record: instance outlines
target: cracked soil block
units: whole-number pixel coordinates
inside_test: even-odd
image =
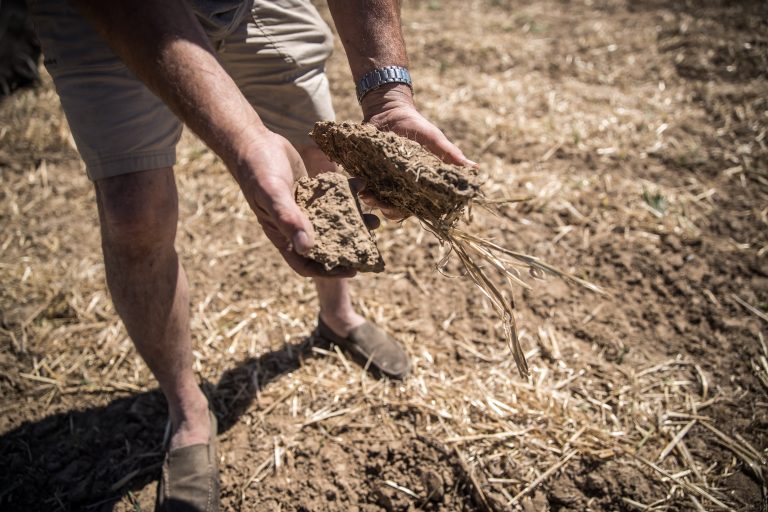
[[[368,190],[377,198],[416,216],[436,224],[453,223],[467,204],[480,193],[480,179],[476,169],[444,163],[418,143],[390,132],[384,132],[369,124],[320,122],[315,124],[311,136],[325,154],[352,175],[366,180]]]
[[[315,178],[303,177],[298,181],[295,196],[298,205],[307,215],[315,230],[315,244],[307,257],[319,263],[327,270],[337,267],[351,268],[363,272],[381,272],[384,268],[384,263],[372,235],[365,225],[357,199],[351,191],[347,177],[338,173],[322,173]]]

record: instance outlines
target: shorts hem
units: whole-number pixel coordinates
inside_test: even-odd
[[[90,159],[84,159],[86,164],[86,171],[89,179],[92,181],[143,171],[173,166],[176,162],[176,151],[174,149],[158,151],[140,152],[124,155]]]

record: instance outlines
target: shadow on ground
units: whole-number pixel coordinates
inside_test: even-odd
[[[167,416],[165,399],[159,389],[118,398],[101,407],[55,414],[34,422],[28,422],[0,436],[0,509],[5,511],[60,510],[110,510],[121,497],[145,486],[158,477],[163,456],[162,441]],[[286,344],[279,349],[257,357],[243,360],[224,373],[216,386],[206,383],[204,387],[214,406],[219,422],[219,434],[228,431],[250,406],[257,392],[253,384],[256,374],[260,388],[300,368],[304,360],[313,355],[312,347],[322,342],[310,336],[299,342]]]

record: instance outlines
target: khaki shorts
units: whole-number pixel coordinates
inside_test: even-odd
[[[176,160],[176,145],[181,135],[182,125],[172,112],[131,73],[83,18],[69,6],[69,2],[57,0],[31,0],[30,7],[43,47],[46,67],[52,77],[80,154],[86,164],[89,179],[95,180],[150,169],[172,166]],[[332,50],[333,41],[331,32],[309,0],[245,0],[249,5],[231,26],[207,33],[223,65],[267,126],[299,147],[313,144],[308,135],[315,121],[335,119],[324,65]],[[201,19],[203,27],[211,26]]]

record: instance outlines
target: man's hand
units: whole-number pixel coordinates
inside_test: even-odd
[[[295,180],[307,174],[300,155],[286,139],[272,132],[266,131],[258,139],[253,141],[242,154],[233,172],[248,202],[267,236],[279,251],[290,267],[300,275],[308,277],[351,277],[355,275],[355,271],[339,268],[328,272],[319,264],[304,257],[314,244],[314,233],[310,222],[295,202],[293,190]]]
[[[364,117],[364,122],[370,122],[380,129],[390,131],[418,142],[446,162],[458,165],[468,165],[473,166],[477,164],[468,159],[440,130],[421,115],[415,107],[411,90],[407,85],[398,84],[384,86],[368,93],[362,100],[362,106]]]
[[[421,115],[415,107],[410,88],[405,85],[399,84],[385,86],[370,92],[363,98],[362,105],[364,116],[364,122],[370,122],[380,129],[393,132],[418,142],[447,163],[473,166],[478,165],[466,157],[459,148],[452,143],[440,130]],[[367,206],[379,208],[384,216],[391,220],[402,220],[407,214],[385,203],[379,202],[370,194],[364,191],[360,193],[360,198]]]

